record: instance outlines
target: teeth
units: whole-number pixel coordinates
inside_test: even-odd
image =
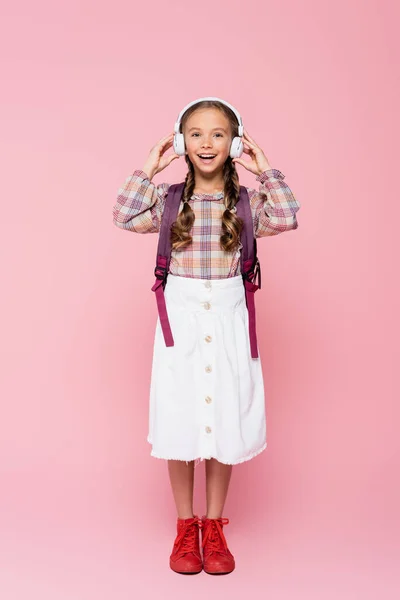
[[[203,158],[213,157],[216,155],[198,155]]]

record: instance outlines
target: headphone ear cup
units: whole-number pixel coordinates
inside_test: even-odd
[[[173,145],[175,153],[181,156],[186,154],[185,153],[185,148],[184,135],[181,133],[175,133],[173,140]]]
[[[232,141],[230,150],[230,154],[231,158],[237,158],[241,156],[243,152],[243,143],[241,137],[234,137]]]

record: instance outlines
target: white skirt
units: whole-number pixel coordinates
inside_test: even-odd
[[[150,390],[148,442],[152,445],[151,456],[158,458],[192,461],[197,465],[201,460],[213,458],[224,464],[236,464],[249,460],[267,448],[265,401],[261,359],[251,357],[248,327],[248,313],[242,276],[213,280],[187,278],[168,274],[165,290],[165,299],[175,346],[166,347],[159,318],[156,325]]]

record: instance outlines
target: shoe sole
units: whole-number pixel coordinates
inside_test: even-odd
[[[204,569],[201,569],[197,571],[178,571],[174,569],[171,568],[172,571],[179,574],[190,575],[199,574]]]
[[[225,575],[233,572],[234,569],[233,569],[229,571],[223,571],[219,572],[219,571],[216,572],[208,571],[204,569],[203,569],[205,573],[212,575]]]
[[[191,572],[184,572],[171,570],[174,572],[178,574],[189,575],[193,575],[201,573],[201,571]]]

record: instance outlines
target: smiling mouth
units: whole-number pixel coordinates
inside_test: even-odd
[[[199,159],[204,163],[208,163],[212,162],[216,155],[201,154],[197,156],[199,157]]]

